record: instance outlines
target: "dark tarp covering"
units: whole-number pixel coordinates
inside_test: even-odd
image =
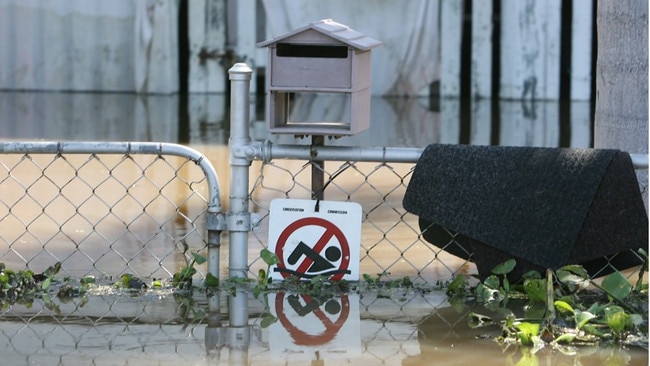
[[[640,258],[630,250],[648,247],[648,219],[629,154],[617,150],[453,145],[432,144],[426,148],[415,168],[403,201],[404,209],[420,217],[421,230],[425,239],[455,255],[475,262],[481,278],[485,278],[494,266],[510,258],[517,259],[516,277],[531,269],[542,271],[548,268],[555,269],[567,264],[581,264],[593,275],[604,275],[614,269],[602,270],[607,263],[606,256],[614,256],[610,261],[618,270],[642,263]],[[450,240],[450,231],[458,243],[445,246]]]

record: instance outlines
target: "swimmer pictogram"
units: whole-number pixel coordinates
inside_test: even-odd
[[[345,274],[349,274],[350,249],[346,237],[340,229],[330,221],[315,217],[308,217],[297,220],[288,226],[280,235],[277,242],[275,252],[280,262],[273,270],[280,273],[286,278],[292,275],[308,279],[317,276],[330,277],[331,280],[340,280]],[[297,230],[309,226],[314,226],[322,231],[321,237],[302,238],[289,253],[285,253],[289,237],[301,237]],[[307,243],[304,241],[312,241]]]

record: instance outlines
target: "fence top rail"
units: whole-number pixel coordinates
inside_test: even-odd
[[[322,160],[343,161],[374,162],[401,163],[417,163],[424,149],[423,148],[373,147],[339,146],[325,146],[293,145],[273,144],[267,141],[253,143],[252,149],[241,149],[246,153],[248,158],[254,160],[261,160],[268,162],[274,159]],[[630,154],[633,165],[635,169],[648,169],[648,154]]]
[[[17,142],[12,141],[8,142],[0,142],[0,154],[55,154],[59,155],[66,154],[117,154],[132,155],[136,154],[145,155],[168,155],[186,158],[199,166],[205,174],[209,187],[209,193],[208,212],[215,213],[221,213],[220,188],[217,174],[213,165],[203,154],[192,148],[179,144],[155,142],[116,142],[94,141],[25,141]]]

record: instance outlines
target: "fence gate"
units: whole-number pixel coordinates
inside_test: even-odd
[[[160,143],[84,142],[0,142],[0,261],[13,270],[25,268],[38,273],[57,262],[61,262],[61,271],[74,278],[92,275],[101,278],[110,279],[125,273],[148,278],[170,278],[195,251],[210,257],[209,266],[198,266],[200,276],[209,272],[218,276],[220,237],[217,227],[221,217],[220,189],[216,173],[212,165],[203,155],[185,146]]]

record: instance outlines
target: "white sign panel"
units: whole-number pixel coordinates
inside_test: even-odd
[[[348,202],[284,199],[276,199],[271,202],[269,229],[269,250],[277,255],[279,263],[270,268],[270,278],[281,280],[293,275],[305,279],[321,276],[334,281],[343,279],[353,281],[359,281],[359,260],[361,233],[362,209],[358,203]]]

